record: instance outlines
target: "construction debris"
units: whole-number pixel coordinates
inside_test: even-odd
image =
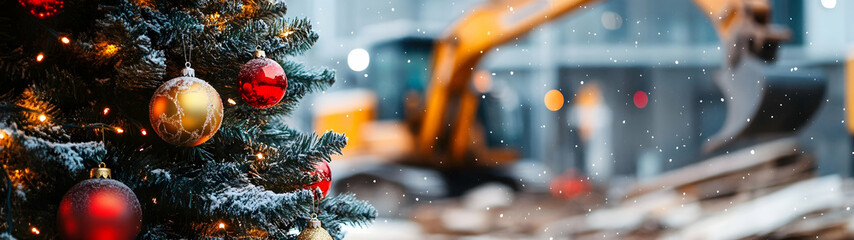
[[[426,233],[442,236],[486,235],[497,238],[610,239],[789,239],[810,238],[847,239],[854,238],[854,216],[849,206],[854,203],[854,186],[839,176],[814,176],[815,163],[812,157],[803,153],[794,138],[784,138],[731,152],[662,175],[656,178],[637,183],[620,195],[606,197],[594,192],[566,201],[544,194],[513,194],[493,185],[473,191],[461,199],[452,199],[418,205],[411,213],[412,220],[420,224]]]

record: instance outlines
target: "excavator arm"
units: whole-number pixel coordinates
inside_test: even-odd
[[[536,27],[570,13],[586,9],[586,5],[599,2],[595,0],[491,0],[475,9],[461,19],[437,41],[433,56],[433,69],[426,99],[426,110],[416,141],[417,155],[423,159],[434,159],[438,152],[443,153],[442,157],[448,157],[452,165],[462,163],[471,151],[473,139],[472,132],[478,100],[471,87],[472,74],[482,57],[492,49],[527,33]],[[738,64],[743,55],[748,54],[767,60],[773,60],[776,53],[777,44],[788,37],[788,32],[778,30],[770,25],[770,3],[766,0],[694,0],[695,4],[709,17],[721,40],[722,45],[728,46],[728,53],[723,65],[727,68],[732,68]]]
[[[433,56],[433,69],[427,94],[426,110],[420,131],[417,138],[418,154],[422,159],[431,159],[436,148],[436,143],[440,138],[450,144],[450,154],[452,159],[459,160],[463,158],[469,147],[470,132],[478,102],[476,97],[471,93],[470,82],[474,69],[482,57],[492,48],[509,41],[528,32],[535,27],[559,17],[593,1],[589,0],[567,0],[559,1],[537,0],[512,0],[510,1],[491,1],[473,10],[470,14],[463,18],[437,41]],[[454,118],[450,137],[443,134],[443,129],[448,126],[446,118]],[[456,114],[452,112],[451,106],[455,106]]]

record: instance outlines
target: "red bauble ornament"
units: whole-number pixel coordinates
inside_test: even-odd
[[[55,14],[63,8],[64,1],[60,0],[18,0],[20,4],[28,10],[32,14],[40,18],[46,18],[51,16]]]
[[[325,161],[321,161],[315,164],[316,171],[309,173],[312,175],[318,176],[319,180],[308,187],[312,190],[318,187],[322,192],[324,198],[327,195],[331,186],[332,177],[330,165]]]
[[[288,84],[286,75],[283,69],[277,62],[265,57],[263,51],[257,50],[255,54],[257,58],[251,60],[242,66],[238,76],[239,91],[244,102],[256,108],[268,108],[273,106],[279,102],[284,96]]]
[[[65,195],[60,204],[58,214],[58,226],[60,234],[64,239],[73,240],[127,240],[134,239],[140,230],[141,222],[141,209],[140,204],[134,192],[121,182],[112,179],[92,178],[81,182],[71,188]],[[109,169],[106,174],[101,177],[108,177]]]

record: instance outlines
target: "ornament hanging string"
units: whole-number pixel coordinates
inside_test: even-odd
[[[187,34],[185,33],[183,34],[182,35],[182,45],[183,53],[185,60],[185,67],[189,68],[191,67],[191,63],[190,62],[192,58],[192,44],[191,42],[188,44]]]
[[[312,204],[313,208],[311,213],[310,215],[310,219],[317,219],[317,216],[319,211],[319,207],[317,201],[317,200],[319,197],[318,193],[317,195],[317,190],[315,189],[316,190],[312,190]]]
[[[319,191],[316,189],[312,189],[312,195],[313,213],[312,211],[313,218],[316,218],[318,213],[320,213],[319,205],[318,200],[322,199],[323,195],[322,191],[320,194]]]
[[[96,136],[99,132],[101,136],[101,143],[104,147],[105,150],[108,149],[106,144],[105,135],[105,128],[95,128],[94,130],[96,134]],[[95,156],[97,157],[96,158],[94,162],[103,163],[103,159],[100,154]]]
[[[257,58],[262,58],[266,57],[266,56],[260,45],[260,43],[258,39],[258,34],[257,29],[253,35],[254,36],[255,50],[253,53],[254,57]]]
[[[261,49],[261,48],[258,38],[258,32],[256,31],[254,35],[255,45],[256,45],[255,48],[256,51],[260,51]]]
[[[312,192],[314,196],[313,195],[312,201],[314,209],[313,210],[314,213],[313,214],[316,219],[316,216],[319,211],[319,207],[317,201],[317,200],[320,196],[320,194],[317,194],[317,190],[313,190],[313,192]]]

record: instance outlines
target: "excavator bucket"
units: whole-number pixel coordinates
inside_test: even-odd
[[[727,114],[724,125],[720,131],[709,139],[703,147],[705,153],[709,153],[727,146],[738,145],[738,143],[770,137],[789,135],[803,127],[817,110],[824,97],[827,79],[821,71],[792,68],[785,69],[770,67],[754,56],[746,55],[733,70],[722,70],[715,80],[722,92],[727,106]]]

